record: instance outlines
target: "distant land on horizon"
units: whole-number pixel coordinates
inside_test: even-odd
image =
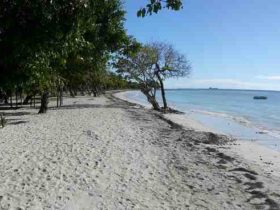
[[[267,90],[251,89],[233,89],[219,88],[215,88],[211,87],[213,88],[166,88],[166,90],[202,90],[217,91],[255,91],[270,92],[279,92],[280,94],[280,90]]]

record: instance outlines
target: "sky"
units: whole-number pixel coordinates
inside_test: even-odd
[[[187,78],[166,80],[166,88],[206,88],[213,87],[218,88],[280,90],[280,0],[236,0],[232,1],[228,0],[184,0],[184,8],[179,12],[164,10],[158,14],[139,19],[136,15],[137,10],[146,4],[149,0],[124,0],[124,7],[127,11],[125,24],[128,34],[133,35],[138,41],[142,42],[161,41],[173,44],[176,49],[181,53],[185,55],[190,62],[192,67],[191,75]]]

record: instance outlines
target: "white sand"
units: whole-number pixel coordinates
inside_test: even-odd
[[[198,131],[202,131],[218,133],[219,132],[214,130],[214,129],[207,127],[201,123],[197,121],[185,114],[165,114],[164,117],[181,125],[186,129],[190,129]]]
[[[243,158],[247,161],[250,162],[252,166],[256,166],[262,169],[264,173],[269,174],[271,174],[280,178],[280,153],[277,151],[268,148],[255,142],[245,141],[237,141],[237,143],[231,146],[229,149],[228,153],[232,154],[234,156],[239,156]]]
[[[219,146],[202,143],[200,139],[204,139],[208,136],[202,132],[187,131],[177,128],[161,119],[158,114],[114,99],[81,97],[73,99],[64,99],[65,106],[60,109],[50,110],[46,115],[37,115],[35,110],[27,108],[5,113],[9,122],[5,129],[0,129],[0,209],[63,209],[67,210],[92,209],[209,209],[217,210],[222,209],[278,209],[280,201],[280,185],[276,176],[263,173],[262,169],[257,167],[251,168],[250,163],[239,157],[232,159],[226,155],[227,150]],[[221,154],[220,149],[226,151]]]

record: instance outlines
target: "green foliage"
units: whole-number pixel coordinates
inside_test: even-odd
[[[129,82],[133,82],[138,84],[138,86],[143,93],[147,96],[148,101],[153,104],[154,109],[158,110],[159,106],[156,100],[156,92],[159,86],[159,84],[153,67],[156,59],[153,49],[146,45],[144,45],[137,49],[137,51],[131,51],[125,56],[120,57],[117,61],[114,66],[119,74],[125,77]]]
[[[74,26],[78,19],[79,13],[79,9],[82,5],[73,0],[67,1],[53,1],[49,2],[41,1],[30,1],[28,2],[15,0],[5,1],[0,1],[0,19],[1,31],[0,38],[1,60],[0,67],[3,78],[3,83],[12,83],[9,88],[19,83],[27,84],[35,82],[40,90],[44,89],[49,86],[49,78],[53,77],[54,71],[50,72],[53,68],[51,60],[55,57],[61,56],[65,51],[63,47],[69,40],[71,34],[75,28]]]
[[[147,97],[148,101],[152,103],[155,109],[159,110],[155,95],[158,88],[161,88],[161,91],[163,99],[164,109],[167,109],[167,104],[164,91],[164,85],[163,81],[168,78],[175,78],[187,76],[189,75],[191,68],[188,61],[184,56],[174,49],[172,45],[164,43],[158,42],[154,42],[145,45],[139,48],[138,51],[129,53],[125,56],[120,57],[115,64],[115,68],[117,69],[117,72],[124,76],[129,81],[133,81],[138,83],[141,90]]]
[[[107,90],[108,89],[123,89],[132,88],[134,87],[132,86],[136,84],[133,84],[128,82],[123,78],[119,75],[116,75],[118,74],[112,72],[108,72],[105,81],[104,79],[104,84]],[[135,85],[134,88],[136,88]]]
[[[158,13],[160,10],[165,8],[177,11],[181,9],[182,9],[183,5],[182,0],[149,0],[149,2],[146,6],[145,8],[140,8],[142,9],[138,10],[137,15],[139,17],[144,17],[147,15],[151,15],[154,13]]]
[[[24,89],[26,93],[56,90],[58,86],[64,85],[76,87],[99,83],[99,87],[104,81],[108,62],[113,59],[113,56],[124,52],[126,47],[130,44],[131,37],[128,37],[124,28],[124,15],[125,13],[119,0],[112,0],[108,1],[100,0],[62,0],[40,1],[0,0],[0,88],[6,91],[12,91],[19,85]]]

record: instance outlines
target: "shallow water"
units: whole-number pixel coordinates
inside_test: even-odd
[[[201,89],[182,89],[178,90],[167,90],[166,94],[170,106],[183,111],[193,118],[205,125],[221,132],[241,139],[257,141],[269,147],[280,151],[280,92],[274,91],[239,90]],[[141,103],[147,103],[145,97],[138,91],[126,92],[126,97]],[[267,100],[254,100],[253,96],[267,96]]]

